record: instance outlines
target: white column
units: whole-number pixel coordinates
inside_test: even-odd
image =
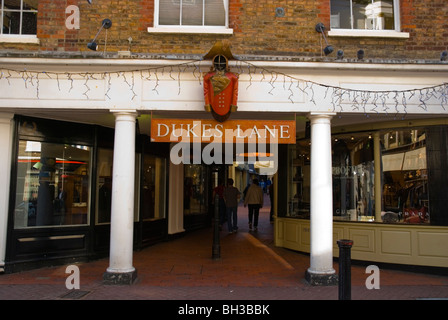
[[[13,131],[13,114],[0,113],[0,146],[2,146],[0,154],[0,177],[0,195],[0,270],[3,270],[5,262],[8,216],[9,194],[11,159],[11,154]]]
[[[181,233],[185,231],[184,226],[184,219],[183,203],[184,195],[183,191],[184,185],[184,164],[174,164],[170,161],[169,187],[169,191],[168,198],[169,196],[168,221],[168,234],[174,234]]]
[[[381,146],[380,135],[378,131],[373,134],[374,140],[374,188],[375,210],[375,222],[382,222],[381,212],[382,210],[382,179],[381,160]]]
[[[107,284],[132,284],[136,276],[136,270],[133,266],[133,249],[134,203],[135,156],[136,112],[130,111],[113,112],[116,118],[115,123],[114,157],[113,162],[111,221],[110,256],[109,259],[109,266],[104,276],[104,282]]]
[[[311,199],[310,208],[311,212],[310,225],[310,231],[311,235],[310,244],[310,266],[306,273],[306,277],[309,282],[314,285],[332,285],[336,283],[337,277],[333,268],[333,213],[332,170],[331,135],[331,119],[334,114],[311,114],[309,117],[311,124]]]

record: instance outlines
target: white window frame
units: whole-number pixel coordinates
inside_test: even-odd
[[[173,26],[165,25],[159,25],[159,0],[154,0],[154,27],[148,27],[148,33],[188,33],[211,34],[233,34],[233,29],[228,27],[229,23],[229,0],[224,0],[225,20],[225,26],[193,26],[171,25]]]
[[[4,4],[4,0],[0,0],[0,27],[1,25],[0,34],[0,43],[24,43],[39,44],[39,40],[36,35],[32,34],[22,34],[22,21],[24,12],[34,12],[37,14],[38,10],[23,10],[23,0],[20,1],[20,9],[16,10],[7,10],[12,11],[20,12],[20,21],[19,34],[3,34],[3,27],[4,11],[5,9]]]
[[[343,29],[335,28],[328,31],[328,37],[372,37],[397,38],[409,38],[409,33],[405,32],[401,32],[400,11],[400,0],[393,0],[394,13],[394,30],[377,30],[355,29]]]

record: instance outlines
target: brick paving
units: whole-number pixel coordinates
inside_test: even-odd
[[[320,287],[310,286],[304,279],[305,272],[309,265],[309,256],[282,248],[278,248],[273,245],[273,225],[269,221],[269,208],[265,208],[261,211],[259,228],[257,232],[247,230],[247,208],[239,207],[239,231],[235,234],[228,234],[225,229],[220,233],[221,259],[212,259],[212,229],[205,229],[189,233],[182,237],[171,241],[159,243],[134,253],[134,265],[139,273],[135,284],[126,286],[117,286],[103,285],[102,276],[108,266],[108,259],[102,259],[86,263],[77,264],[80,270],[80,289],[75,293],[64,286],[68,276],[65,272],[66,266],[60,266],[44,268],[12,274],[0,274],[0,300],[172,300],[198,301],[203,300],[229,300],[233,301],[256,300],[338,300],[338,286]],[[380,268],[380,289],[366,289],[365,282],[367,275],[364,266],[352,264],[352,300],[406,300],[429,299],[448,299],[448,273],[441,275],[419,273],[393,269]],[[339,266],[335,263],[336,271]]]

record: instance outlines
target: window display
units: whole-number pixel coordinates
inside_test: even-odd
[[[113,156],[113,149],[107,149],[99,148],[98,152],[97,171],[97,201],[96,203],[97,207],[96,224],[106,223],[110,223],[111,219],[112,186],[112,178]]]
[[[161,219],[165,218],[166,182],[166,159],[150,155],[145,155],[143,159],[143,164],[141,182],[141,195],[135,194],[136,202],[135,208],[136,212],[135,217],[135,221],[139,220],[138,210],[140,209],[142,220],[147,221]],[[99,148],[98,153],[97,180],[97,215],[96,224],[110,223],[111,215],[112,187],[113,150],[109,149]],[[136,175],[140,173],[139,155],[136,158]],[[140,180],[137,175],[135,182],[137,191],[139,188]],[[137,202],[141,199],[140,203]]]
[[[374,133],[366,132],[333,135],[332,147],[333,205],[333,220],[395,223],[430,224],[430,207],[428,193],[428,178],[426,142],[425,130],[415,128]],[[287,217],[310,218],[310,140],[303,139],[289,149],[288,172],[288,200]],[[380,175],[381,179],[377,180],[382,191],[381,202],[375,203],[375,174]],[[375,172],[375,160],[379,162],[379,172]],[[380,150],[374,150],[375,141],[380,145]],[[381,206],[378,212],[376,217],[375,206]]]
[[[382,142],[384,149],[382,154],[383,174],[383,221],[388,222],[423,223],[429,223],[428,179],[426,157],[426,136],[424,130],[407,130],[386,132],[382,134]]]
[[[375,204],[374,199],[374,152],[372,134],[357,134],[346,136],[337,136],[333,138],[333,213],[336,220],[367,221],[374,221]]]
[[[288,183],[289,187],[288,192],[288,209],[287,216],[302,218],[309,218],[310,214],[310,144],[309,140],[302,140],[297,142],[297,145],[289,147]]]
[[[201,165],[185,165],[184,174],[184,215],[202,214],[206,214],[208,209],[207,203],[206,180],[206,167]]]
[[[165,218],[166,170],[166,160],[163,158],[147,155],[144,156],[142,184],[141,203],[141,212],[143,220],[153,220]]]
[[[16,198],[14,224],[15,229],[39,226],[74,225],[87,224],[88,218],[90,180],[89,177],[91,149],[87,146],[49,143],[25,140],[19,140]]]

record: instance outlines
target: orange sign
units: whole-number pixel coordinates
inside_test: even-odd
[[[195,142],[208,143],[212,142],[233,143],[265,143],[296,144],[296,122],[293,120],[228,120],[222,123],[214,120],[202,119],[151,119],[151,141],[156,142]]]

